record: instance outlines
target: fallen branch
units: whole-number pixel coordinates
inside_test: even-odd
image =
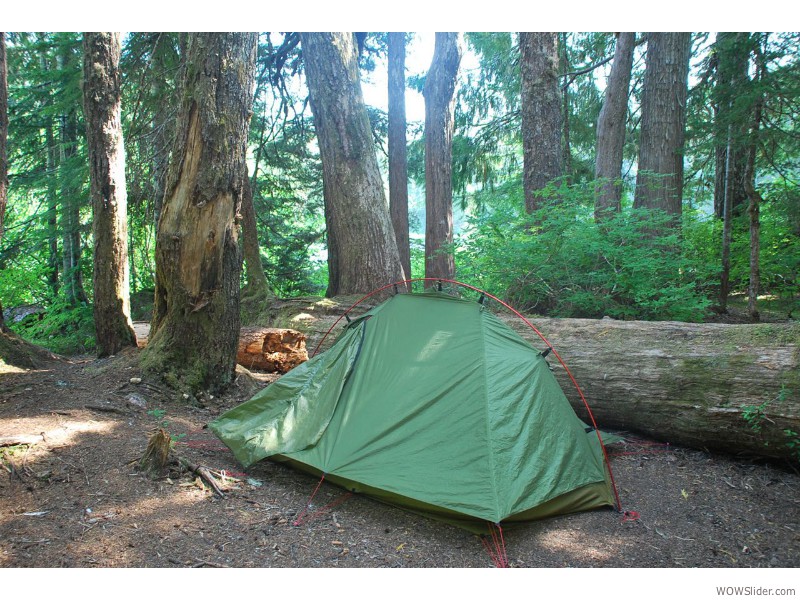
[[[225,565],[202,560],[197,562],[190,567],[193,568],[198,568],[206,566],[216,568],[231,568],[227,565]]]
[[[216,480],[207,467],[193,463],[187,459],[175,455],[175,458],[180,466],[188,469],[192,472],[197,475],[211,487],[220,497],[225,498],[224,494],[218,485]]]
[[[120,414],[128,414],[127,410],[116,407],[111,406],[95,405],[84,405],[84,409],[85,408],[92,411],[113,413]]]

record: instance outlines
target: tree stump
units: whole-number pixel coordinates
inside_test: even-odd
[[[142,457],[139,462],[139,470],[143,472],[150,477],[156,479],[164,476],[170,459],[171,441],[171,437],[163,428],[159,428],[150,438],[146,449]]]

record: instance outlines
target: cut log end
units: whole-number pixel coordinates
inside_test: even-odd
[[[306,347],[306,335],[294,329],[255,327],[246,327],[241,329],[237,354],[237,363],[250,370],[256,370],[271,373],[285,373],[309,359]],[[149,331],[149,323],[143,322],[134,322],[134,329],[137,335],[137,343],[141,349],[147,344]]]
[[[308,359],[305,334],[291,329],[255,327],[248,327],[241,329],[237,357],[237,362],[248,369],[255,369],[272,373],[285,373]]]

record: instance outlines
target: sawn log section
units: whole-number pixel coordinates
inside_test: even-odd
[[[306,335],[293,329],[256,327],[245,327],[240,329],[237,357],[237,363],[248,369],[254,369],[274,373],[284,373],[309,359],[305,343]],[[139,347],[146,347],[150,327],[148,322],[133,322]]]
[[[256,369],[269,372],[285,373],[308,359],[308,355],[305,344],[306,336],[298,331],[291,329],[255,327],[245,327],[240,330],[237,363],[248,369]]]

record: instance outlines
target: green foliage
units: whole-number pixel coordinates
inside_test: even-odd
[[[761,433],[765,421],[770,421],[768,414],[768,409],[776,404],[784,403],[791,396],[791,390],[783,385],[777,397],[768,399],[757,405],[748,405],[743,407],[741,415],[751,431],[757,434]],[[791,457],[794,461],[800,464],[800,434],[792,429],[788,428],[783,430],[785,446],[789,449]]]
[[[29,341],[59,354],[69,355],[90,353],[94,351],[95,345],[94,321],[91,306],[85,305],[71,306],[62,299],[57,299],[48,307],[47,311],[41,320],[26,320],[17,325],[11,325],[15,332]]]
[[[305,120],[283,124],[273,140],[262,141],[259,154],[261,166],[255,174],[255,180],[252,186],[254,206],[262,251],[262,264],[271,287],[281,297],[322,294],[327,286],[327,266],[322,259],[324,228],[321,182],[321,168],[318,156],[309,150],[313,130]],[[270,125],[258,119],[253,127],[264,128]]]
[[[789,449],[795,462],[800,463],[800,434],[793,430],[789,429],[785,429],[784,434],[786,438],[786,445]]]
[[[520,208],[523,204],[519,187],[508,187],[494,201],[494,208],[473,221],[473,229],[458,248],[459,276],[488,289],[498,290],[516,306],[556,316],[633,319],[701,321],[711,303],[702,293],[704,268],[670,224],[670,216],[652,211],[632,211],[614,216],[600,227],[592,220],[594,186],[579,184],[574,186],[549,187],[543,194],[546,198],[543,208],[529,216]]]
[[[763,422],[766,418],[766,408],[771,402],[769,399],[756,406],[754,405],[746,406],[743,408],[741,416],[745,421],[750,429],[755,433],[761,433]]]
[[[162,409],[153,409],[146,412],[149,415],[158,421],[158,426],[169,433],[169,429],[170,421],[164,418],[166,414],[166,410]],[[170,448],[174,447],[177,442],[186,437],[185,433],[176,434],[174,433],[170,433]]]

